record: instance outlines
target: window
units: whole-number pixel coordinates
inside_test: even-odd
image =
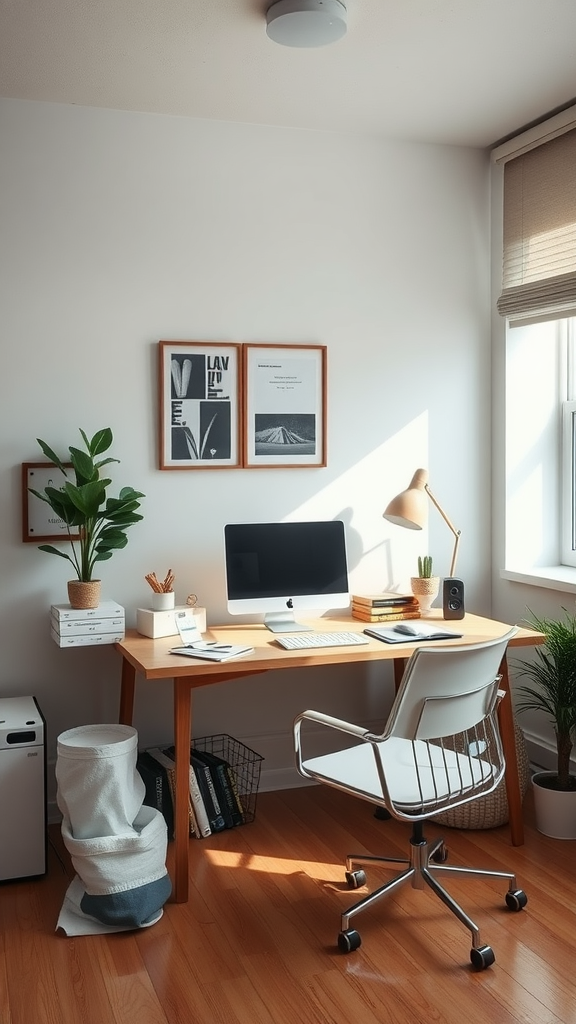
[[[576,317],[564,321],[566,344],[566,363],[567,399],[562,406],[561,478],[562,498],[561,542],[561,563],[576,568]]]
[[[562,406],[567,396],[565,381],[565,352],[562,321],[546,321],[539,323],[508,328],[506,342],[506,496],[505,575],[516,574],[540,576],[541,571],[560,565],[561,481],[561,439]]]
[[[519,573],[535,575],[537,581],[548,573],[561,582],[573,581],[576,588],[576,317],[508,328],[506,367],[506,575]]]
[[[498,189],[502,187],[502,284],[497,305],[505,324],[501,333],[506,339],[506,389],[505,393],[506,483],[505,577],[576,592],[576,107],[510,141],[491,154],[501,173],[494,176],[496,208],[498,201]]]

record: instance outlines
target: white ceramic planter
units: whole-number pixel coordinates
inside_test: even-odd
[[[538,784],[538,780],[547,777],[554,776],[554,772],[538,772],[532,778],[536,823],[537,829],[543,834],[556,839],[576,840],[576,790],[570,791],[560,791],[549,789]]]

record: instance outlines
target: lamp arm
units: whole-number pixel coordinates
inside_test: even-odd
[[[456,528],[447,515],[429,488],[428,484],[425,484],[425,489],[430,499],[455,537],[455,541],[452,556],[450,571],[450,577],[454,576],[459,545],[461,535],[461,531]]]

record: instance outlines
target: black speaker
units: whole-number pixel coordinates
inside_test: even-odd
[[[443,585],[443,619],[462,619],[465,613],[464,598],[464,584],[462,580],[454,577],[444,578]]]

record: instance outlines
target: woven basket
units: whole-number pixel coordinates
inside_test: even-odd
[[[509,819],[509,813],[505,781],[504,777],[497,787],[492,793],[471,802],[444,812],[433,818],[434,822],[450,827],[464,829],[477,830],[493,828],[506,824]],[[530,773],[529,760],[524,735],[518,724],[514,722],[515,738],[521,798],[525,797],[530,781]]]
[[[99,607],[101,582],[100,580],[94,580],[86,582],[76,580],[72,580],[67,583],[69,602],[72,609],[83,610],[96,608]]]

